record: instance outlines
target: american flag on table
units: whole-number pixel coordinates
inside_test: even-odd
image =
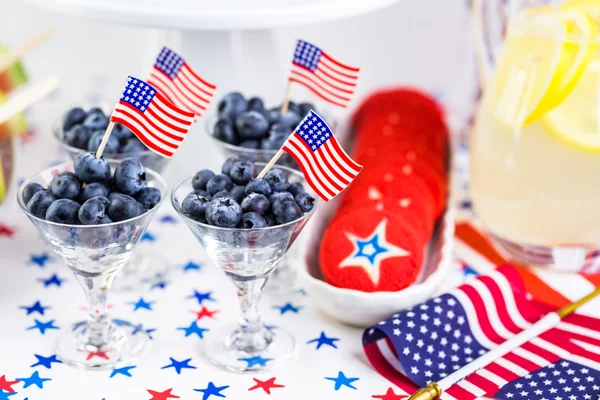
[[[305,41],[298,40],[295,50],[290,74],[289,81],[298,83],[306,87],[322,99],[330,103],[345,108],[349,103],[357,85],[360,68],[345,65],[333,58],[316,46]]]
[[[195,118],[195,113],[176,107],[152,86],[140,79],[129,76],[121,97],[109,119],[113,122],[122,124],[131,130],[149,149],[162,156],[170,158],[179,147],[186,136]]]
[[[324,120],[311,109],[307,116],[303,119],[283,145],[282,150],[291,155],[300,166],[309,185],[323,200],[328,201],[335,197],[349,185],[362,170],[362,166],[358,164],[345,152]]]
[[[198,116],[202,116],[212,99],[216,89],[215,85],[206,81],[196,72],[191,67],[181,56],[164,46],[157,58],[147,82],[155,87],[174,104],[181,108],[195,112]]]
[[[495,347],[514,334],[528,327],[553,308],[528,300],[523,282],[517,270],[509,266],[502,266],[489,275],[477,278],[448,293],[398,314],[367,330],[363,337],[365,351],[373,366],[385,377],[399,387],[406,396],[431,381],[438,381]],[[470,400],[485,396],[501,399],[556,400],[585,399],[587,395],[596,400],[600,394],[600,319],[574,314],[564,320],[555,328],[511,352],[450,388],[441,398],[448,400]]]

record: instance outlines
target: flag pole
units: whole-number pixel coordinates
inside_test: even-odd
[[[416,391],[408,400],[436,400],[440,398],[445,390],[480,369],[484,367],[518,347],[556,326],[561,320],[571,314],[580,307],[600,295],[600,287],[597,287],[593,292],[573,303],[555,312],[547,314],[536,323],[529,328],[514,336],[497,347],[456,371],[438,382],[431,382],[427,386]]]
[[[25,110],[51,93],[58,87],[58,80],[55,78],[49,78],[41,82],[35,84],[31,84],[25,88],[9,98],[8,102],[0,106],[0,124],[6,122],[15,115]]]
[[[257,177],[257,179],[263,179],[266,174],[275,164],[283,154],[284,153],[283,149],[279,149],[279,150],[262,170]]]
[[[112,120],[110,122],[107,128],[100,144],[97,151],[96,152],[96,159],[100,159],[102,155],[106,145],[108,141],[115,124]]]
[[[288,80],[286,87],[283,101],[282,105],[281,112],[282,115],[286,113],[287,113],[289,105],[291,92],[292,81]]]
[[[3,57],[0,57],[0,73],[3,72],[17,61],[19,60],[32,49],[39,44],[54,34],[54,27],[50,27],[43,30],[39,32],[35,35],[23,43],[14,50],[10,52]]]

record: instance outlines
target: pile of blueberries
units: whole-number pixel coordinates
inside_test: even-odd
[[[53,177],[47,189],[37,183],[28,183],[23,190],[22,199],[29,212],[35,216],[56,223],[82,225],[95,225],[123,221],[136,217],[155,207],[161,201],[161,193],[159,189],[147,186],[145,168],[136,158],[126,158],[120,163],[112,175],[110,165],[102,158],[96,159],[94,153],[84,152],[77,156],[74,163],[74,172],[62,172]]]
[[[91,152],[95,152],[98,148],[106,130],[109,124],[109,119],[100,108],[92,108],[86,112],[81,108],[77,107],[68,111],[63,118],[63,142],[70,146]],[[104,151],[105,154],[145,152],[147,149],[139,139],[127,128],[120,124],[115,124],[114,128],[109,138]]]
[[[220,227],[248,229],[256,229],[284,224],[300,218],[306,213],[312,210],[315,200],[311,195],[307,193],[300,182],[289,183],[286,174],[282,169],[272,168],[263,179],[254,178],[257,174],[254,163],[243,156],[232,156],[224,162],[220,175],[208,170],[202,170],[195,174],[192,180],[193,192],[186,196],[181,205],[181,213],[197,221]]]
[[[311,103],[297,104],[290,100],[288,110],[285,114],[281,114],[281,106],[266,109],[263,100],[257,96],[247,99],[239,92],[233,92],[226,95],[218,104],[218,120],[214,126],[213,135],[217,139],[226,143],[251,149],[278,150],[283,144],[287,138],[311,109],[316,109]]]

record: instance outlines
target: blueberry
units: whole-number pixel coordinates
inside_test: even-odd
[[[284,201],[279,204],[275,209],[274,207],[274,212],[276,219],[279,224],[283,224],[299,219],[303,214],[301,210],[295,201]]]
[[[247,139],[249,140],[244,140],[239,143],[239,146],[244,148],[257,150],[256,149],[261,149],[261,140],[251,139]]]
[[[110,217],[106,215],[100,220],[99,224],[109,224],[114,222],[110,219]]]
[[[246,197],[245,197],[241,203],[241,206],[244,213],[253,212],[263,215],[269,211],[270,207],[270,203],[269,199],[265,196],[261,194],[255,193],[251,193]]]
[[[74,162],[74,170],[79,180],[87,183],[96,182],[107,182],[111,176],[111,171],[110,166],[106,160],[102,157],[100,159],[96,159],[94,154],[87,152],[82,152],[77,155]]]
[[[107,198],[108,197],[100,196],[95,197],[95,198],[101,201],[104,205],[106,210],[110,207],[111,202],[112,201]]]
[[[27,205],[28,203],[35,194],[36,193],[42,190],[45,190],[43,186],[37,183],[28,183],[24,188],[22,194],[22,199],[24,204]]]
[[[80,204],[75,201],[65,198],[54,201],[49,207],[46,212],[46,219],[49,221],[64,224],[76,224],[78,221],[78,212],[80,208]]]
[[[259,139],[265,136],[269,128],[269,123],[265,116],[259,112],[255,111],[248,111],[238,115],[235,120],[235,125],[238,133],[241,139]]]
[[[264,103],[262,99],[258,97],[253,97],[248,100],[247,105],[247,110],[250,111],[256,111],[261,112],[265,110],[265,108]]]
[[[74,126],[82,123],[85,119],[87,114],[82,108],[77,107],[70,110],[64,115],[63,120],[63,130],[66,131],[70,130]]]
[[[231,194],[233,199],[240,205],[245,195],[245,186],[235,186],[230,190],[230,194]]]
[[[288,127],[292,130],[296,128],[301,121],[302,119],[298,114],[290,110],[284,114],[280,117],[279,122],[281,124]]]
[[[267,226],[265,219],[259,214],[254,212],[248,212],[243,214],[239,223],[239,227],[245,229],[256,229],[263,228]]]
[[[264,179],[268,182],[271,187],[272,191],[277,192],[282,192],[287,190],[289,186],[289,181],[288,183],[287,177],[284,171],[278,168],[273,168],[267,172]]]
[[[227,227],[231,228],[236,227],[242,216],[242,210],[239,204],[233,200],[228,198],[219,198],[211,200],[206,210],[206,218],[209,224],[221,227]]]
[[[233,92],[226,95],[218,104],[218,114],[220,118],[225,118],[234,119],[239,114],[243,112],[247,109],[247,101],[241,93],[237,92]]]
[[[80,149],[87,149],[87,145],[92,134],[92,131],[82,125],[75,125],[69,130],[64,133],[63,141],[68,145]]]
[[[96,112],[92,113],[88,113],[88,115],[83,122],[83,126],[91,130],[104,130],[108,127],[109,123],[109,119],[105,116],[103,112]]]
[[[222,174],[218,174],[211,178],[207,183],[207,190],[210,195],[213,195],[218,192],[224,190],[228,191],[233,187],[233,183],[229,176]]]
[[[315,199],[309,194],[305,192],[304,192],[297,194],[294,198],[297,204],[300,208],[302,212],[308,212],[312,210],[314,206]]]
[[[288,111],[290,111],[298,115],[300,115],[302,112],[301,107],[296,103],[292,101],[289,101],[288,104]]]
[[[293,196],[288,192],[276,192],[271,195],[269,199],[272,209],[273,210],[275,210],[281,203],[286,202],[293,202],[295,201]]]
[[[125,144],[120,147],[119,152],[122,153],[138,153],[145,152],[147,149],[145,145],[136,137],[132,137],[125,142]]]
[[[261,144],[261,148],[267,150],[276,150],[280,149],[291,133],[293,131],[288,126],[280,123],[276,123],[271,126],[269,131],[269,135],[267,139],[263,140]]]
[[[261,194],[267,197],[271,195],[272,191],[270,186],[266,180],[262,179],[255,178],[248,183],[245,190],[247,195],[251,193],[256,193]]]
[[[305,192],[305,190],[301,182],[294,182],[289,185],[287,191],[291,193],[294,197],[301,193]]]
[[[192,180],[192,185],[195,191],[196,190],[206,190],[206,186],[208,182],[211,178],[215,176],[214,172],[210,170],[205,169],[200,171],[195,174]]]
[[[243,161],[249,161],[249,157],[234,155],[230,157],[223,163],[221,172],[223,173],[221,174],[229,175],[230,171],[232,167],[236,162]]]
[[[183,214],[197,221],[205,223],[206,221],[206,209],[208,206],[210,201],[210,197],[207,197],[200,194],[194,193],[190,193],[182,202],[181,210]]]
[[[146,187],[146,174],[144,166],[142,165],[140,161],[134,158],[125,158],[115,170],[114,177],[115,183],[120,192],[131,196],[135,195],[141,190]]]
[[[139,204],[133,197],[123,194],[123,195],[115,197],[111,201],[110,208],[109,206],[108,213],[109,217],[112,221],[117,222],[127,220],[138,216],[144,213]]]
[[[203,196],[209,200],[211,200],[212,197],[209,193],[204,190],[194,190],[193,193],[199,195]]]
[[[219,140],[229,144],[236,145],[239,143],[239,137],[237,133],[231,120],[227,119],[219,119],[216,123],[214,127],[213,134],[214,137]]]
[[[278,150],[281,148],[281,144],[276,141],[273,141],[269,139],[263,139],[260,144],[260,148],[263,150]]]
[[[304,102],[299,105],[300,110],[299,114],[303,119],[310,111],[311,110],[315,110],[315,106],[311,103]]]
[[[242,185],[247,185],[255,174],[255,166],[253,162],[249,161],[239,161],[233,164],[229,172],[229,176],[235,184]]]
[[[126,127],[122,125],[117,123],[114,127],[111,134],[111,137],[116,137],[118,140],[120,144],[124,144],[130,139],[134,136],[133,132]]]
[[[86,147],[89,152],[96,152],[98,149],[100,144],[103,139],[105,131],[103,130],[98,130],[93,132],[88,142]],[[109,137],[104,150],[103,153],[110,154],[114,154],[119,152],[119,148],[120,144],[117,138],[111,134]]]
[[[89,116],[95,114],[99,114],[103,116],[105,116],[104,110],[102,108],[98,107],[92,107],[94,108],[90,108],[87,112],[87,116]]]
[[[68,172],[69,173],[61,173],[54,177],[50,183],[48,188],[53,195],[58,199],[66,198],[72,200],[76,200],[79,196],[81,188],[81,185],[79,181],[72,173]]]
[[[275,107],[270,109],[266,111],[266,117],[269,123],[272,124],[279,122],[279,121],[281,117],[281,106],[277,107]]]
[[[127,196],[123,194],[118,192],[111,192],[107,197],[109,200],[110,201],[112,202],[112,200],[116,199],[116,198],[125,196]]]
[[[160,202],[161,198],[161,192],[158,188],[152,187],[147,187],[140,190],[135,196],[136,200],[141,203],[146,210],[149,210],[153,208]]]
[[[263,217],[265,220],[268,227],[276,226],[277,224],[276,218],[272,212],[269,212],[265,214],[264,213]]]
[[[50,191],[46,190],[40,190],[34,194],[27,204],[27,211],[35,216],[39,218],[45,218],[46,212],[49,207],[56,199],[56,198]]]
[[[107,197],[109,192],[108,188],[103,184],[98,182],[94,182],[89,184],[86,184],[81,192],[79,199],[80,202],[83,203],[92,198],[98,196]]]
[[[212,196],[212,199],[221,198],[228,198],[234,200],[235,200],[230,192],[226,190],[223,190],[216,193]]]
[[[106,213],[106,204],[101,197],[95,197],[90,199],[83,203],[78,212],[78,217],[81,223],[85,225],[93,225],[100,224]]]

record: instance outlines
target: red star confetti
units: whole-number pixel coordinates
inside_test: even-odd
[[[15,392],[14,391],[11,386],[19,382],[18,380],[16,381],[7,381],[4,374],[0,378],[0,390],[5,391],[11,393]]]
[[[371,397],[375,399],[386,400],[399,400],[403,398],[399,395],[395,394],[394,390],[390,387],[389,387],[387,391],[384,395],[374,395]]]
[[[17,231],[13,228],[5,224],[1,223],[0,224],[0,237],[4,237],[13,238],[16,232]]]
[[[267,394],[271,394],[270,390],[274,388],[282,388],[286,386],[278,384],[275,383],[276,377],[272,377],[274,378],[271,378],[266,381],[262,381],[258,379],[254,378],[253,378],[256,383],[256,385],[248,389],[248,391],[251,391],[260,388],[264,390]]]
[[[207,317],[213,319],[217,319],[213,316],[221,310],[216,310],[212,311],[203,306],[201,310],[199,311],[189,311],[196,315],[196,319],[197,321],[203,319],[201,318]]]
[[[174,389],[170,388],[162,392],[157,392],[153,390],[147,389],[147,392],[151,394],[152,396],[153,397],[148,400],[166,400],[170,398],[180,398],[180,397],[171,393],[171,391]]]
[[[104,359],[109,360],[110,358],[106,353],[106,351],[98,351],[94,352],[89,352],[86,358],[86,360],[89,360],[95,357],[101,358]]]

